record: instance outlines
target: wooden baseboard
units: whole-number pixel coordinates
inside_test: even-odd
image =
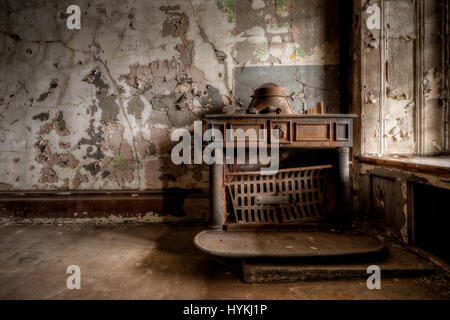
[[[206,219],[209,211],[209,192],[204,190],[188,190],[140,191],[129,190],[127,191],[21,191],[4,191],[0,193],[0,217],[25,218],[68,218],[85,217],[94,218],[114,216],[127,217],[138,217],[150,213],[162,216],[170,216],[197,219]]]

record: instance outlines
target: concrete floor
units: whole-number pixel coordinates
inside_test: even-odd
[[[368,290],[365,281],[338,281],[278,284],[251,285],[243,283],[235,269],[223,261],[199,252],[193,245],[192,240],[195,234],[201,230],[202,226],[155,224],[127,225],[105,225],[101,226],[77,224],[69,225],[12,225],[5,222],[0,228],[0,299],[450,299],[450,288],[448,283],[435,278],[382,279],[382,290]],[[66,268],[70,265],[78,265],[81,269],[81,290],[69,290],[66,286]]]

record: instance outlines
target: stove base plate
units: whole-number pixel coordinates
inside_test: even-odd
[[[222,257],[235,258],[303,258],[336,257],[350,257],[384,253],[386,246],[382,241],[362,233],[354,231],[333,231],[329,230],[305,231],[223,231],[205,230],[196,235],[194,242],[195,246],[200,250],[209,254]]]

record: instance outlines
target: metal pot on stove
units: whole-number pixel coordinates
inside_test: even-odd
[[[287,99],[286,92],[284,88],[280,87],[273,83],[266,83],[261,86],[255,90],[252,96],[252,100],[247,110],[247,113],[252,114],[293,114],[292,108],[290,106]]]

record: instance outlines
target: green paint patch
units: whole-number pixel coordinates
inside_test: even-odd
[[[281,17],[285,17],[288,15],[287,8],[286,0],[276,0],[276,14]]]
[[[115,153],[113,158],[112,161],[113,167],[119,169],[124,170],[128,169],[133,168],[132,162],[128,159],[127,159],[126,155],[123,154],[119,152],[120,153]]]
[[[268,50],[264,49],[257,49],[254,51],[257,56],[266,56],[268,54]]]
[[[306,55],[306,54],[302,49],[298,48],[295,49],[296,53],[296,56],[300,58],[304,58]]]
[[[235,4],[235,0],[216,0],[216,4],[218,9],[223,13],[228,15],[227,20],[229,23],[233,23],[235,20],[235,13],[236,9]]]
[[[176,12],[170,12],[172,13],[168,13],[168,15],[166,17],[165,21],[169,23],[171,23],[173,19],[178,18],[180,17],[180,13]]]
[[[269,55],[269,50],[264,48],[255,48],[253,52],[254,55],[259,59],[264,60],[268,59]]]
[[[260,61],[264,61],[268,59],[269,57],[268,43],[264,41],[262,42],[252,42],[253,48],[253,55],[259,59]]]

